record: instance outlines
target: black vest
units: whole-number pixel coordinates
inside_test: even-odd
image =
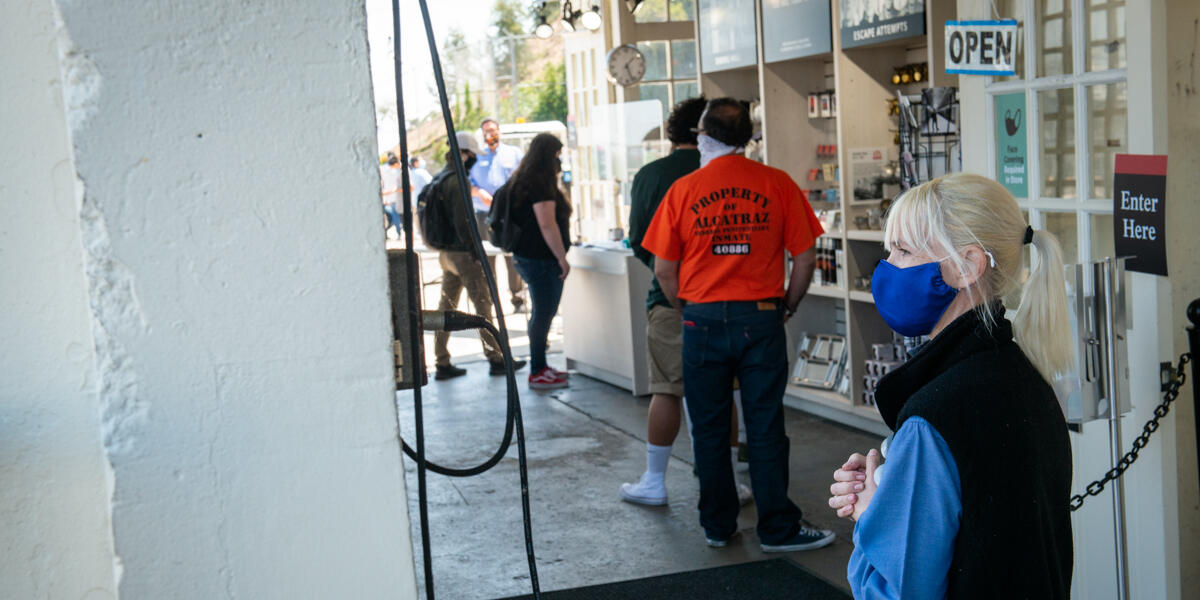
[[[1069,503],[1072,463],[1067,427],[1054,393],[1013,340],[1012,325],[1004,319],[1002,307],[997,308],[994,325],[989,332],[973,310],[957,319],[916,353],[908,362],[879,381],[876,394],[878,408],[888,426],[895,432],[909,417],[918,416],[930,423],[944,438],[956,462],[962,489],[963,513],[949,573],[949,599],[1069,598],[1073,553]]]

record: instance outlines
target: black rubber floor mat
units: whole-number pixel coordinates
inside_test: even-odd
[[[634,599],[655,600],[696,599],[763,600],[781,598],[804,600],[848,600],[850,596],[787,559],[777,559],[739,564],[626,581],[541,593],[544,600],[617,600]],[[510,598],[505,600],[528,600],[531,595]]]

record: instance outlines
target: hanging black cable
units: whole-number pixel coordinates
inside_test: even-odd
[[[423,357],[423,336],[419,323],[420,298],[418,293],[419,285],[414,279],[418,267],[412,245],[412,225],[413,221],[406,135],[404,129],[405,117],[402,90],[402,63],[399,9],[399,0],[392,0],[394,69],[401,158],[403,162],[401,177],[403,205],[403,225],[406,242],[407,304],[408,310],[410,357]],[[426,596],[430,600],[435,598],[432,572],[424,450],[424,438],[420,374],[414,373],[416,380],[413,388],[414,415],[416,434],[416,452],[419,518],[420,523]],[[419,358],[416,363],[421,364]]]
[[[473,223],[469,229],[473,248],[480,261],[496,311],[498,329],[484,318],[452,311],[443,313],[427,313],[426,317],[439,315],[443,322],[441,328],[449,324],[458,328],[476,327],[486,329],[496,336],[501,348],[506,369],[507,401],[505,432],[498,451],[485,463],[468,469],[455,469],[430,463],[425,457],[421,390],[419,381],[414,387],[414,414],[417,447],[415,451],[401,438],[403,450],[417,462],[418,494],[426,593],[427,600],[434,600],[425,473],[427,468],[443,475],[463,477],[481,473],[497,465],[507,451],[515,428],[518,446],[518,464],[521,484],[524,536],[533,596],[535,600],[541,600],[533,546],[525,443],[522,418],[508,334],[502,310],[495,276],[487,262],[479,232]],[[423,356],[419,285],[416,280],[417,264],[413,249],[412,202],[408,171],[409,158],[407,148],[402,87],[399,0],[392,0],[393,18],[394,64],[401,159],[405,165],[402,175],[407,276],[410,335],[409,343],[414,357]],[[419,0],[448,138],[453,167],[460,183],[468,180],[458,144],[426,0]],[[474,211],[468,186],[460,185],[461,201],[467,206],[467,215]]]

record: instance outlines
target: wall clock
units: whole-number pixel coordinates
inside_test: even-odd
[[[607,77],[612,83],[627,87],[638,83],[646,73],[646,63],[644,55],[634,45],[626,44],[613,48],[607,55]]]

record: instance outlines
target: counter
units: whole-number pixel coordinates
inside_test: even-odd
[[[652,272],[627,249],[591,246],[574,246],[567,252],[571,271],[565,282],[560,310],[563,321],[564,352],[568,367],[582,374],[631,391],[635,395],[649,395],[649,374],[645,336],[647,321],[645,302],[652,279]]]

